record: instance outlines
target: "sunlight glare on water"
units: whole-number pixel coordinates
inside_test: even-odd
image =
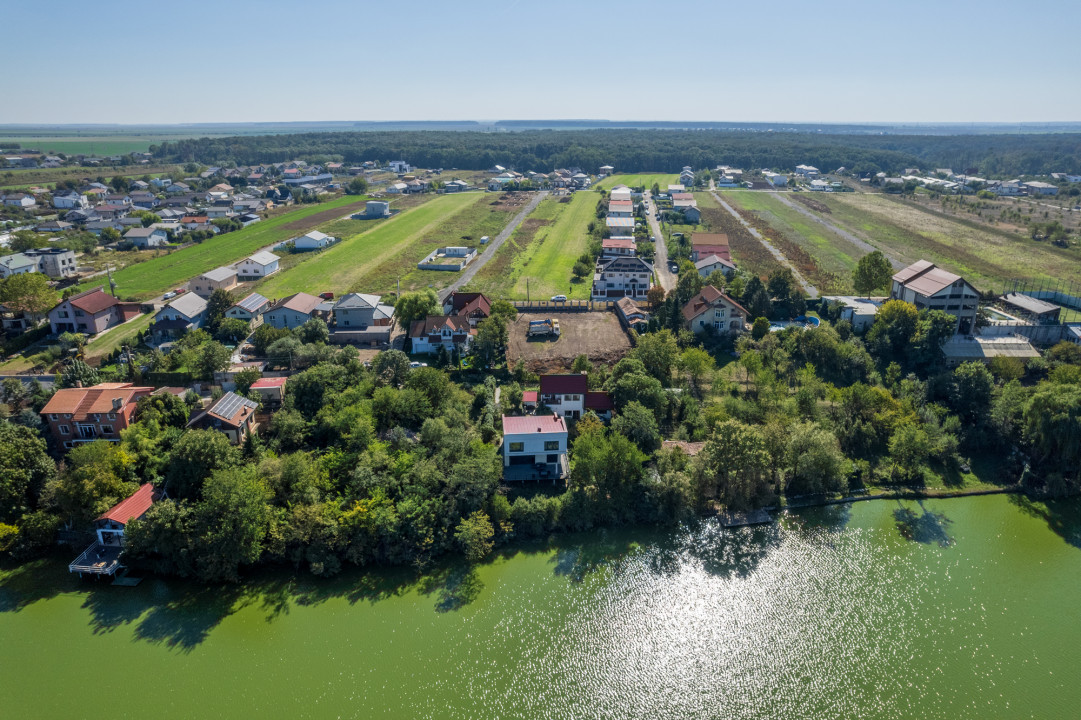
[[[0,705],[3,717],[77,717],[87,713],[77,694],[55,691],[55,683],[72,684],[108,657],[108,677],[152,676],[160,679],[109,712],[116,717],[189,717],[196,716],[450,718],[1034,718],[1069,717],[1081,703],[1081,546],[1081,503],[1046,505],[998,496],[918,503],[880,501],[791,512],[771,526],[724,531],[711,521],[672,531],[625,529],[562,537],[550,548],[514,550],[474,569],[454,566],[418,579],[402,572],[353,572],[328,581],[273,573],[242,588],[203,588],[151,578],[135,589],[74,582],[56,566],[41,581],[26,568],[0,575]]]

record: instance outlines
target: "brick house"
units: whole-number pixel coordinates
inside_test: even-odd
[[[120,432],[129,426],[133,420],[138,399],[150,395],[155,389],[151,387],[138,387],[130,383],[102,383],[88,388],[71,388],[58,390],[43,407],[40,413],[55,440],[65,448],[72,448],[75,444],[102,439],[117,443],[120,439]]]

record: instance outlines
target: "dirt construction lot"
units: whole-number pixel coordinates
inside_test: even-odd
[[[519,314],[517,320],[509,326],[509,344],[507,355],[511,366],[522,358],[531,372],[549,372],[570,369],[575,357],[580,354],[586,354],[593,363],[615,364],[631,349],[629,338],[613,312],[550,313],[549,314],[531,313]],[[560,322],[561,336],[556,340],[545,338],[526,339],[530,320],[543,320],[550,317]]]

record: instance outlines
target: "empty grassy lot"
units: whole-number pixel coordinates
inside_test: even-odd
[[[468,289],[482,291],[496,297],[519,299],[538,298],[564,294],[570,298],[588,299],[591,287],[591,278],[579,283],[572,283],[572,269],[577,259],[585,250],[588,243],[587,226],[595,217],[596,204],[600,197],[595,193],[579,192],[571,196],[549,197],[542,201],[530,216],[520,225],[487,265],[475,276]]]
[[[982,290],[999,290],[1003,281],[1016,278],[1081,281],[1081,253],[1075,248],[1063,249],[970,221],[956,219],[900,199],[880,194],[851,193],[839,194],[823,193],[817,198],[831,209],[828,219],[874,245],[890,252],[905,262],[927,259],[963,276]]]
[[[281,297],[298,292],[318,293],[329,290],[338,293],[351,291],[379,293],[393,289],[397,273],[404,274],[435,247],[424,240],[456,215],[490,197],[484,194],[466,193],[437,196],[422,205],[408,209],[385,221],[348,221],[356,224],[354,232],[332,247],[303,258],[301,262],[272,276],[256,286],[257,291],[268,297]],[[448,273],[447,283],[451,281],[456,273]]]
[[[663,192],[669,184],[678,184],[679,173],[672,174],[656,173],[632,174],[617,174],[605,178],[596,185],[601,188],[609,189],[617,185],[625,185],[632,188],[642,186],[648,190],[654,183],[658,184]]]
[[[237,261],[263,247],[286,240],[309,231],[331,219],[328,214],[335,217],[363,208],[366,197],[349,196],[322,203],[302,206],[237,231],[212,238],[201,243],[130,266],[113,274],[120,298],[142,300],[154,297],[208,270]],[[101,282],[96,278],[97,282],[86,283],[79,289],[87,289]]]
[[[844,238],[783,203],[774,193],[746,190],[725,191],[723,198],[745,210],[754,212],[779,235],[798,246],[812,256],[819,270],[816,277],[808,278],[826,292],[843,292],[851,290],[851,273],[865,251]]]

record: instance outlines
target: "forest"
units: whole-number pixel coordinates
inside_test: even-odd
[[[578,167],[594,173],[599,166],[611,163],[618,172],[677,172],[686,165],[699,169],[725,164],[746,169],[769,168],[789,170],[800,164],[811,164],[828,173],[845,166],[851,172],[901,174],[905,168],[972,170],[988,177],[1009,178],[1058,172],[1081,173],[1081,134],[879,135],[611,129],[607,130],[531,130],[496,133],[449,131],[391,131],[307,133],[178,140],[151,146],[155,159],[168,162],[251,165],[293,160],[359,162],[404,159],[417,167],[485,170],[497,164],[523,171]]]

